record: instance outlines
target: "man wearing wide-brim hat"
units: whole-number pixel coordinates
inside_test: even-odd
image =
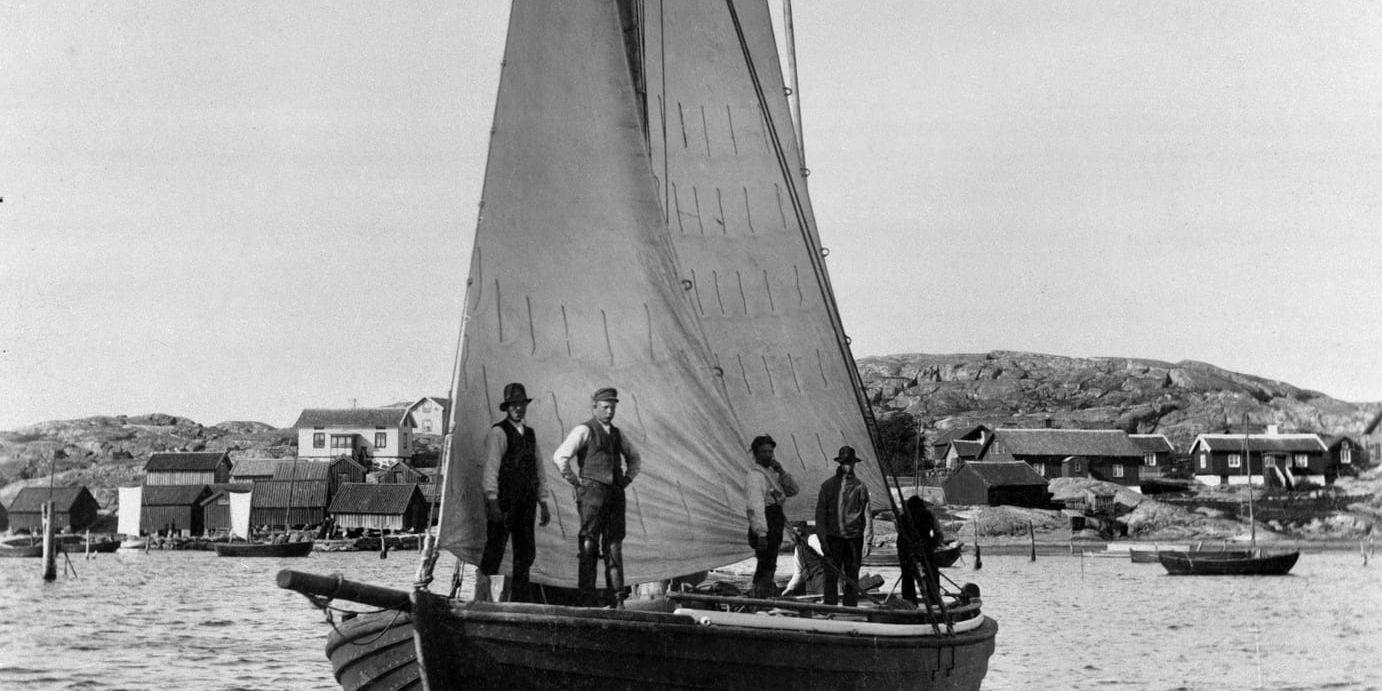
[[[842,446],[834,460],[838,465],[835,474],[823,482],[820,488],[816,509],[816,530],[827,561],[835,566],[824,571],[824,604],[831,605],[837,604],[839,595],[837,591],[841,572],[846,578],[843,599],[844,606],[856,606],[860,594],[856,587],[861,566],[865,536],[870,531],[869,496],[867,486],[854,474],[854,467],[860,460],[852,446]]]
[[[640,471],[640,456],[628,437],[612,424],[619,400],[617,390],[612,387],[601,387],[591,397],[592,419],[573,428],[552,456],[561,474],[575,489],[580,521],[578,540],[578,596],[584,605],[597,604],[595,593],[595,562],[603,554],[605,562],[606,587],[614,594],[614,605],[620,608],[627,595],[624,589],[622,562],[622,542],[625,536],[625,489]]]
[[[530,399],[523,384],[515,382],[505,386],[499,407],[506,417],[491,427],[486,438],[486,458],[483,480],[487,520],[487,538],[477,577],[477,599],[485,599],[489,594],[488,576],[497,575],[508,541],[513,543],[512,575],[509,584],[510,601],[533,601],[528,573],[536,555],[534,522],[540,509],[540,526],[546,526],[550,522],[545,475],[540,463],[535,431],[526,422],[526,413]]]

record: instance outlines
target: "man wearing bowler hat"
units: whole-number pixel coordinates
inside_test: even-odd
[[[640,470],[640,456],[628,438],[612,423],[619,399],[617,389],[606,387],[597,390],[591,397],[592,418],[571,430],[552,457],[564,479],[575,488],[580,522],[578,538],[578,596],[582,605],[595,605],[595,564],[600,555],[604,555],[606,585],[615,597],[614,606],[621,607],[625,598],[622,563],[622,541],[625,535],[625,490]],[[571,464],[572,457],[576,459],[575,468]]]
[[[760,435],[751,442],[750,449],[755,463],[746,473],[746,507],[749,524],[748,541],[757,558],[757,565],[753,577],[752,596],[762,598],[777,596],[774,578],[778,555],[786,521],[783,506],[785,499],[799,493],[799,485],[775,458],[775,442],[770,435]]]
[[[544,473],[540,465],[535,432],[525,421],[527,407],[530,402],[523,384],[514,382],[505,386],[499,409],[505,413],[505,418],[492,426],[486,437],[486,457],[483,480],[487,521],[487,538],[479,569],[481,578],[477,576],[477,590],[482,599],[489,594],[488,577],[498,573],[507,543],[512,539],[513,553],[509,600],[518,602],[533,601],[528,574],[536,553],[534,523],[536,510],[540,510],[540,525],[546,526],[550,520]]]
[[[865,536],[869,531],[869,495],[867,487],[854,473],[854,467],[859,461],[852,446],[843,446],[834,460],[838,465],[836,473],[821,484],[816,509],[816,531],[829,564],[824,572],[824,604],[833,605],[838,603],[837,587],[842,573],[845,578],[843,604],[847,606],[857,606],[859,594],[857,587]]]

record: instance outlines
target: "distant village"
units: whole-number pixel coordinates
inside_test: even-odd
[[[231,495],[249,494],[251,527],[259,533],[325,526],[322,537],[418,532],[435,522],[442,484],[438,468],[413,464],[415,435],[446,435],[450,416],[450,399],[428,396],[398,407],[303,410],[293,426],[297,437],[296,458],[231,458],[227,452],[154,452],[147,460],[141,485],[120,488],[121,533],[186,537],[219,537],[229,534]],[[1341,476],[1355,475],[1370,464],[1366,447],[1352,436],[1280,432],[1273,424],[1261,433],[1200,433],[1183,452],[1161,434],[1131,434],[1115,429],[1012,428],[979,424],[934,435],[926,451],[925,474],[916,468],[917,479],[940,504],[1050,507],[1049,482],[1059,477],[1096,479],[1148,494],[1186,490],[1188,485],[1253,485],[1289,491],[1325,488]],[[100,506],[85,486],[66,486],[52,491],[59,530],[79,532],[96,523]],[[0,528],[20,532],[40,530],[42,505],[51,498],[48,486],[31,486],[21,490],[7,510],[0,505]],[[137,515],[137,526],[125,519]]]
[[[260,533],[326,526],[330,533],[343,536],[422,531],[434,519],[442,483],[438,468],[413,466],[415,434],[446,435],[451,401],[443,397],[427,397],[396,407],[303,410],[293,426],[297,436],[296,458],[230,458],[228,451],[151,452],[140,486],[119,488],[120,533],[180,537],[225,536],[230,532],[232,494],[249,495],[251,528]],[[80,532],[97,523],[100,506],[86,486],[63,486],[51,491],[57,531]],[[43,505],[50,500],[50,488],[41,485],[23,488],[7,509],[0,505],[0,530],[35,533],[41,530]]]

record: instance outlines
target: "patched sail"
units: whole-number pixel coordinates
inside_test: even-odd
[[[591,417],[590,396],[600,386],[618,387],[621,401],[615,422],[642,452],[643,472],[629,488],[624,559],[628,583],[664,578],[742,559],[747,553],[742,493],[746,443],[723,394],[668,239],[614,1],[552,3],[520,0],[513,5],[468,288],[462,349],[455,386],[453,436],[440,543],[466,561],[478,563],[485,537],[481,483],[485,433],[502,416],[497,407],[503,385],[522,381],[533,401],[528,410],[555,503],[552,524],[537,530],[537,559],[531,575],[540,582],[575,585],[578,520],[573,495],[549,459],[568,430]]]

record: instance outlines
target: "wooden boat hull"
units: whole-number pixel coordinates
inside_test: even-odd
[[[43,548],[41,544],[32,546],[0,546],[0,558],[35,558],[43,556]]]
[[[1170,575],[1287,575],[1299,559],[1299,551],[1259,556],[1235,553],[1161,552],[1158,556],[1158,560]]]
[[[251,543],[247,544],[235,543],[217,543],[214,547],[217,556],[224,557],[306,557],[313,549],[313,541],[303,541],[274,544]]]
[[[359,616],[338,626],[326,647],[339,683],[346,690],[487,688],[604,689],[693,688],[920,689],[955,690],[980,688],[993,648],[998,624],[986,618],[975,630],[950,636],[889,637],[829,634],[700,624],[695,618],[665,613],[620,611],[537,605],[451,604],[433,594],[414,595],[413,614],[390,612]]]

